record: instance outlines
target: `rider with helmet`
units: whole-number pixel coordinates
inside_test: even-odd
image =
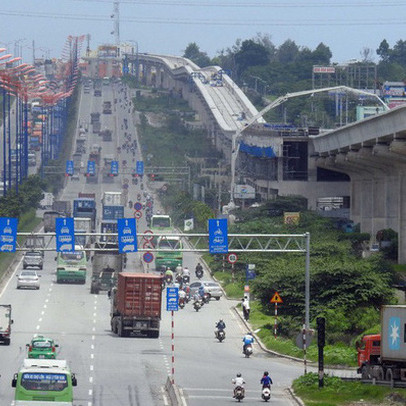
[[[245,396],[245,391],[244,387],[245,381],[241,373],[237,373],[236,376],[236,378],[232,379],[232,383],[235,385],[234,390],[234,396],[232,397],[235,397],[236,390],[239,388],[240,388],[243,396]]]

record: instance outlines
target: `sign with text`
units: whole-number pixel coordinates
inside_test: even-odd
[[[144,162],[142,161],[137,161],[136,164],[136,173],[139,175],[144,175]]]
[[[16,246],[17,233],[18,219],[16,218],[0,217],[0,252],[15,252]]]
[[[178,311],[179,293],[179,288],[175,287],[167,287],[166,302],[166,310],[169,311]]]
[[[228,253],[228,228],[227,219],[209,219],[209,250],[211,254],[224,254]]]
[[[111,164],[111,174],[114,176],[118,176],[119,172],[119,162],[117,161],[112,161]]]
[[[87,173],[90,175],[95,175],[96,170],[96,166],[94,161],[90,161],[90,159],[87,163]]]
[[[137,252],[136,227],[135,219],[131,218],[123,218],[117,220],[118,231],[119,251],[121,253],[133,252]]]
[[[74,162],[71,160],[67,160],[66,163],[66,175],[68,176],[72,176],[74,173]]]
[[[74,218],[55,218],[56,244],[56,252],[73,252],[75,248],[74,223]]]

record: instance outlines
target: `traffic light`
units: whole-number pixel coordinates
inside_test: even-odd
[[[151,181],[154,181],[155,179],[155,174],[150,174],[149,176]]]
[[[324,347],[325,345],[325,318],[323,317],[319,317],[317,318],[318,336],[318,346],[320,347]]]

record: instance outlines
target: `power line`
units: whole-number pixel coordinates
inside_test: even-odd
[[[254,25],[261,26],[325,26],[368,26],[405,25],[405,19],[396,20],[390,19],[364,20],[366,19],[352,20],[345,19],[341,21],[334,19],[325,19],[321,21],[320,19],[296,20],[241,20],[224,20],[202,19],[198,20],[184,19],[176,19],[172,18],[168,19],[127,17],[119,20],[122,22],[127,22],[145,24],[149,24],[186,25],[200,25],[223,26],[250,26]],[[10,11],[0,10],[0,15],[35,18],[58,19],[85,21],[111,21],[110,17],[101,15],[66,14],[62,14],[38,12]]]
[[[399,1],[397,2],[388,2],[382,3],[382,0],[375,2],[370,1],[359,3],[349,2],[351,3],[341,3],[324,1],[319,3],[305,3],[301,2],[283,3],[247,3],[233,2],[221,3],[217,2],[209,3],[211,2],[194,1],[192,2],[168,0],[170,1],[156,0],[121,0],[122,4],[143,5],[176,6],[189,7],[213,7],[217,8],[221,7],[226,8],[295,8],[299,7],[304,8],[345,8],[386,7],[399,7],[406,6],[406,2]],[[111,3],[111,0],[71,0],[76,2],[103,3]]]

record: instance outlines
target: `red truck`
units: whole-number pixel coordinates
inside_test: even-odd
[[[159,338],[162,296],[162,277],[158,275],[125,272],[127,273],[119,273],[117,286],[111,290],[111,330],[120,337],[130,335],[131,333],[140,334],[145,334],[151,338]]]
[[[357,372],[361,374],[363,379],[375,379],[379,381],[390,381],[397,380],[406,381],[406,306],[397,305],[395,306],[383,306],[381,310],[381,334],[367,335],[363,337],[360,344],[357,349],[358,353],[358,368]]]

